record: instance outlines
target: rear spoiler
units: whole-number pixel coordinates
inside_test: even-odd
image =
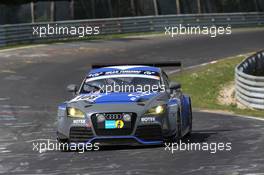
[[[167,61],[169,62],[165,62],[149,63],[124,63],[108,64],[92,64],[91,68],[94,69],[103,67],[120,66],[138,65],[146,66],[159,67],[181,67],[182,65],[183,64],[179,61]]]

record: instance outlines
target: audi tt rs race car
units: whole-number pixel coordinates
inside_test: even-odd
[[[74,98],[59,105],[58,110],[58,119],[57,138],[59,142],[76,143],[98,143],[110,145],[152,145],[161,144],[165,141],[178,139],[192,132],[192,115],[191,100],[189,96],[182,93],[180,84],[175,82],[170,82],[165,72],[159,67],[166,66],[177,66],[181,63],[164,63],[147,65],[147,64],[142,65],[102,66],[94,65],[92,69],[87,73],[79,88],[75,85],[69,85],[67,90],[74,94]]]

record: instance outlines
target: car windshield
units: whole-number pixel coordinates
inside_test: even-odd
[[[152,91],[159,91],[161,85],[159,76],[152,77],[150,78],[147,76],[143,77],[143,76],[139,77],[131,76],[127,77],[121,76],[120,77],[116,76],[118,77],[100,78],[87,78],[84,83],[81,89],[81,93],[100,92],[100,93],[109,92],[138,92],[143,91],[141,92]]]

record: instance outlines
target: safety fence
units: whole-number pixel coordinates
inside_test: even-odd
[[[264,24],[264,13],[260,12],[254,12],[250,13],[229,13],[207,14],[192,14],[170,15],[153,16],[135,17],[117,18],[95,19],[67,21],[62,21],[51,23],[32,23],[28,24],[8,25],[0,25],[0,46],[6,46],[11,44],[32,43],[37,43],[46,42],[52,40],[62,40],[76,38],[76,36],[72,35],[51,35],[44,37],[40,37],[37,35],[33,35],[33,27],[41,27],[49,25],[57,26],[62,27],[82,27],[89,26],[93,27],[98,26],[100,29],[100,35],[111,34],[123,34],[127,33],[148,32],[165,32],[165,27],[170,26],[176,26],[180,24],[187,26],[221,26],[244,27],[251,27],[260,26]]]
[[[258,109],[264,109],[264,51],[261,51],[247,58],[235,68],[235,72],[236,92],[236,97],[238,101],[248,107]]]

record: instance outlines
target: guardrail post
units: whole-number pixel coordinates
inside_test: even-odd
[[[0,38],[2,38],[0,41],[0,47],[6,46],[6,41],[5,28],[4,27],[0,25]]]

